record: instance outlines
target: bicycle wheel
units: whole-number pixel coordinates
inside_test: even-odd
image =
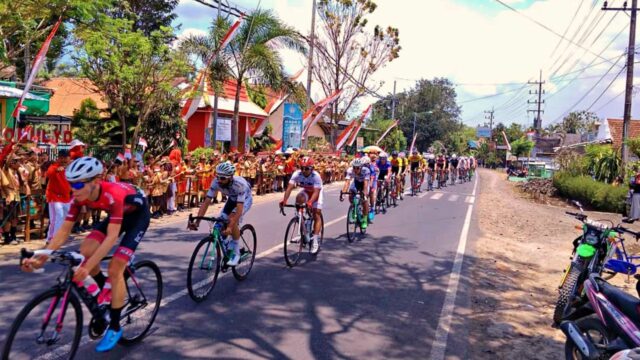
[[[348,240],[351,244],[355,239],[357,229],[359,226],[359,220],[355,208],[353,204],[351,204],[348,210],[347,219],[347,234]]]
[[[123,330],[123,334],[118,343],[128,345],[136,343],[143,339],[153,324],[159,310],[162,298],[163,290],[163,283],[160,270],[156,264],[149,260],[143,260],[135,263],[125,271],[125,279],[127,291],[127,297],[121,317],[120,324]]]
[[[11,326],[2,351],[2,359],[18,360],[39,358],[43,357],[57,359],[73,359],[78,348],[82,333],[83,319],[81,304],[73,291],[69,293],[67,303],[63,306],[64,291],[59,288],[51,288],[32,299],[20,312]],[[58,335],[55,331],[57,319],[63,313],[64,325]],[[49,322],[42,322],[48,317]]]
[[[194,301],[199,302],[203,301],[213,289],[215,286],[220,269],[221,258],[221,252],[219,246],[216,246],[211,236],[207,236],[200,241],[196,247],[191,257],[187,274],[187,288],[190,296]]]
[[[302,252],[302,239],[300,236],[300,231],[298,217],[295,217],[290,220],[286,230],[284,234],[284,260],[287,264],[288,267],[293,267],[297,265],[300,260],[300,255]]]
[[[385,205],[387,209],[391,207],[391,199],[389,187],[385,187],[385,195],[384,193],[385,201]]]
[[[245,280],[249,274],[252,268],[255,259],[257,246],[257,241],[256,232],[252,225],[246,223],[240,230],[240,238],[239,242],[241,258],[239,264],[232,268],[233,276],[239,281]]]

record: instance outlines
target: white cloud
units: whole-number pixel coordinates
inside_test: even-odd
[[[177,35],[177,38],[173,41],[172,46],[173,48],[177,48],[183,40],[191,36],[202,36],[207,35],[207,32],[201,29],[193,28],[187,28],[183,30]]]

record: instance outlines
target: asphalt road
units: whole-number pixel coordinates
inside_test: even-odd
[[[185,231],[186,221],[182,218],[171,218],[152,225],[136,253],[138,259],[151,259],[160,266],[164,283],[163,303],[151,332],[143,342],[131,347],[119,346],[108,354],[95,354],[94,345],[85,335],[76,359],[206,359],[217,358],[240,359],[378,359],[400,358],[419,359],[466,358],[466,339],[464,318],[457,309],[469,309],[464,289],[474,285],[466,281],[462,256],[473,251],[476,229],[473,209],[475,187],[473,182],[410,196],[386,214],[376,216],[365,237],[353,243],[347,243],[345,216],[349,202],[338,202],[339,185],[335,184],[325,189],[325,243],[318,259],[303,262],[293,269],[285,267],[281,246],[286,225],[290,218],[278,214],[276,196],[256,201],[245,220],[256,228],[258,237],[258,257],[247,281],[237,282],[229,272],[221,277],[208,299],[199,304],[193,302],[186,292],[186,273],[189,259],[196,243],[206,232],[206,225],[197,233]],[[26,302],[53,282],[57,273],[55,265],[49,264],[46,274],[27,274],[19,272],[16,260],[0,262],[0,338],[3,342],[12,321]]]

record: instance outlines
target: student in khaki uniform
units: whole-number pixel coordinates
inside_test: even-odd
[[[28,185],[25,180],[23,172],[27,172],[19,165],[22,160],[21,156],[12,155],[8,160],[0,171],[0,186],[2,190],[2,197],[5,203],[2,220],[4,222],[3,233],[3,241],[4,245],[18,245],[18,240],[16,235],[17,231],[18,217],[20,209],[20,197],[21,191],[29,195],[29,190]]]

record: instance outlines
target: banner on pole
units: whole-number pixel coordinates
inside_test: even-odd
[[[284,106],[283,120],[282,147],[285,150],[290,147],[295,148],[299,148],[301,147],[303,120],[303,116],[302,111],[299,105],[286,103]]]

